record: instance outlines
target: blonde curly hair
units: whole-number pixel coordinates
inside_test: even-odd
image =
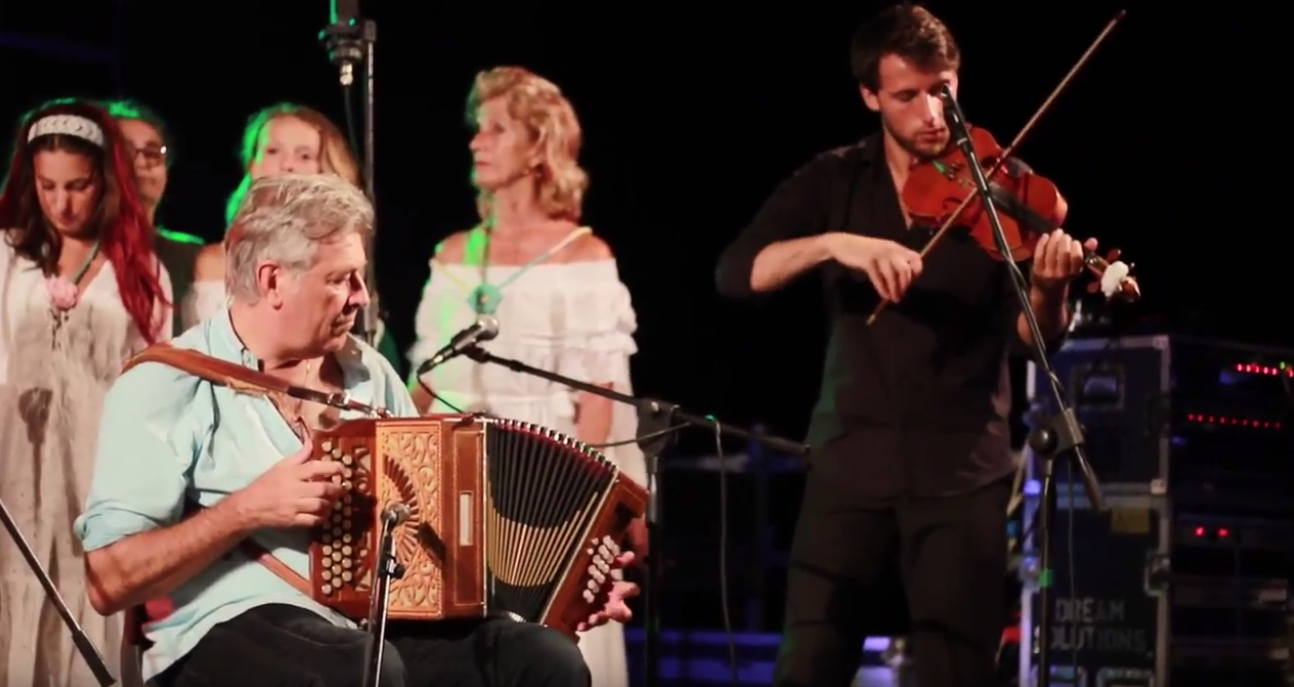
[[[578,221],[582,213],[583,199],[589,183],[588,175],[577,162],[582,143],[582,129],[571,104],[555,84],[522,67],[501,66],[478,73],[467,99],[465,116],[469,127],[475,131],[479,109],[484,102],[505,97],[509,112],[526,130],[540,153],[540,165],[534,170],[540,206],[550,217]],[[477,207],[481,220],[488,220],[492,211],[492,194],[487,190],[477,186]]]

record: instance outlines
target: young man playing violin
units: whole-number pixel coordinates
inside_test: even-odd
[[[772,292],[810,271],[822,275],[832,323],[820,397],[809,429],[812,458],[790,562],[785,631],[774,684],[780,687],[847,687],[860,664],[864,636],[878,629],[869,615],[887,602],[884,582],[898,574],[906,592],[917,683],[923,687],[981,687],[995,683],[995,653],[1005,619],[1003,589],[1007,563],[1006,510],[1014,466],[1010,448],[1008,351],[1027,353],[1032,338],[1005,267],[965,233],[949,232],[923,258],[917,251],[932,237],[932,228],[913,225],[899,197],[911,169],[953,149],[939,91],[945,83],[956,93],[960,51],[945,25],[925,9],[906,5],[887,9],[857,31],[851,60],[864,104],[881,117],[881,131],[853,145],[822,154],[784,181],[719,261],[718,290],[733,298]],[[1029,266],[1029,297],[1047,345],[1058,344],[1068,326],[1067,285],[1081,270],[1084,245],[1059,229],[1039,239]],[[882,300],[888,306],[870,326],[867,318]]]

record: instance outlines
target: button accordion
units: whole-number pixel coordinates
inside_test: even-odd
[[[314,436],[315,459],[342,462],[344,494],[334,506],[328,525],[319,527],[310,547],[310,580],[315,600],[357,620],[366,619],[377,580],[383,511],[394,504],[408,507],[410,516],[395,528],[395,552],[404,574],[391,582],[388,609],[391,620],[435,620],[505,614],[517,620],[539,623],[573,636],[576,627],[605,602],[604,581],[630,523],[646,511],[648,493],[596,450],[560,433],[527,423],[456,414],[413,418],[352,420]]]

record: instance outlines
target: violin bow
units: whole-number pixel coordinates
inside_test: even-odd
[[[1034,113],[1007,147],[1002,151],[997,160],[987,172],[985,177],[991,179],[1011,156],[1067,87],[1126,14],[1126,10],[1121,10],[1109,22]],[[953,225],[969,205],[979,194],[979,188],[975,185],[956,209],[944,222],[922,249],[919,254],[923,259]],[[870,326],[887,306],[889,302],[882,300],[868,318],[867,323]]]

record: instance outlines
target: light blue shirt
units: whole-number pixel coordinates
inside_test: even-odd
[[[235,392],[160,363],[145,363],[132,368],[114,383],[105,401],[92,486],[85,510],[74,525],[85,552],[103,548],[132,535],[172,525],[182,518],[186,498],[208,507],[248,485],[278,461],[300,449],[302,443],[268,398]],[[154,645],[144,654],[143,677],[149,680],[189,653],[213,627],[252,608],[268,604],[289,604],[313,611],[339,625],[352,626],[347,620],[304,595],[270,571],[235,549],[170,594],[176,612],[143,628]],[[371,347],[354,339],[336,355],[344,372],[344,389],[356,400],[405,416],[417,415],[411,398],[390,363]],[[258,362],[235,334],[226,309],[174,339],[173,344],[256,369]],[[254,539],[290,567],[309,580],[308,531],[301,529],[259,531]],[[361,417],[354,413],[343,413],[343,419]]]

